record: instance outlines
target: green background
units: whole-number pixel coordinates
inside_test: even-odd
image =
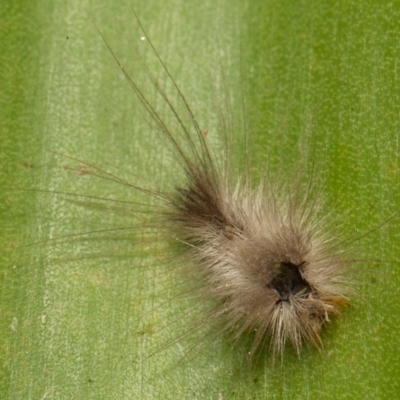
[[[358,290],[345,314],[323,332],[324,350],[305,349],[299,359],[288,349],[282,361],[273,363],[268,353],[255,367],[246,362],[246,343],[232,347],[225,337],[203,338],[196,330],[187,338],[184,333],[194,317],[203,315],[203,305],[179,296],[178,260],[169,265],[168,260],[175,247],[148,228],[149,197],[85,164],[94,165],[138,186],[165,190],[182,181],[182,173],[166,142],[160,138],[97,31],[98,27],[130,74],[175,133],[174,123],[163,99],[149,81],[145,64],[174,101],[181,116],[188,120],[179,99],[135,21],[130,1],[2,2],[0,9],[0,157],[1,211],[0,294],[0,398],[12,399],[385,399],[398,397],[400,360],[399,295],[399,216],[357,241],[400,209],[399,170],[400,85],[399,80],[400,6],[397,2],[347,1],[304,2],[274,1],[152,1],[133,3],[144,26],[188,100],[202,129],[207,129],[215,153],[224,155],[220,132],[232,133],[238,148],[243,149],[245,137],[251,142],[252,170],[258,176],[264,163],[273,176],[285,176],[298,169],[313,170],[325,202],[324,211],[338,221],[333,224],[351,251]],[[59,191],[120,201],[101,202],[87,197],[62,195]],[[239,150],[237,168],[243,168]]]

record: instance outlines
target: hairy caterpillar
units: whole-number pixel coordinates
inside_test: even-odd
[[[185,172],[186,182],[166,192],[158,193],[135,187],[161,201],[160,217],[167,234],[185,247],[186,256],[194,277],[202,282],[201,295],[216,300],[215,310],[207,318],[209,324],[213,324],[214,320],[224,320],[222,331],[230,331],[235,340],[254,331],[254,338],[250,355],[270,341],[273,353],[282,355],[286,342],[290,342],[298,353],[306,342],[321,346],[320,333],[322,326],[330,320],[330,316],[340,314],[341,307],[348,303],[346,296],[350,288],[346,287],[345,264],[340,248],[324,228],[325,221],[319,214],[320,203],[313,197],[311,184],[304,189],[297,183],[292,187],[288,184],[276,185],[264,176],[256,186],[247,172],[239,177],[234,177],[233,166],[228,153],[226,162],[218,165],[216,158],[207,145],[207,136],[198,124],[191,107],[150,41],[151,47],[178,94],[192,126],[186,125],[173,104],[154,78],[151,82],[168,105],[187,143],[188,150],[183,149],[177,142],[177,133],[173,133],[123,67],[103,37],[105,42],[138,98],[161,132],[169,141]],[[143,26],[138,22],[146,36]]]
[[[68,178],[71,182],[73,178],[76,186],[79,186],[82,181],[82,187],[74,188],[68,190],[84,194],[90,192],[91,187],[85,187],[86,185],[89,186],[87,183],[89,180],[87,176],[89,174],[84,174],[85,170],[84,166],[81,168],[77,168],[81,170],[79,175],[75,174],[70,174]],[[360,222],[361,224],[365,216],[366,218],[365,210],[368,210],[368,206],[363,206],[361,211],[356,211],[362,213],[357,219],[357,229],[361,229],[361,232],[370,230],[371,224],[366,226],[360,226]],[[116,159],[112,161],[115,166],[116,164],[120,165],[121,162],[142,165],[143,161],[139,158],[125,158],[120,159]],[[200,125],[201,129],[208,128],[209,132],[209,139],[206,141],[212,141],[218,133],[213,127],[210,127],[208,121],[203,121]],[[58,151],[60,151],[63,153],[69,154],[85,160],[91,160],[92,158],[91,156],[86,154],[82,156],[79,151],[75,151],[62,149]],[[108,270],[104,266],[105,262],[102,260],[98,262],[97,270],[92,266],[87,268],[87,276],[94,275],[94,272],[102,269],[106,271]],[[347,329],[353,329],[354,333],[354,326],[351,328],[352,324],[350,318],[349,319],[342,329],[336,337],[341,338],[340,333],[344,334],[343,333],[343,329],[347,333]],[[135,258],[130,261],[129,265],[132,271],[135,269],[137,264],[140,262],[138,258]],[[79,247],[84,247],[89,241],[88,239],[86,242],[82,236],[79,240]],[[133,337],[137,330],[133,327],[130,329],[132,330],[126,329],[128,337],[128,333]],[[130,181],[134,183],[136,182],[136,177],[138,172],[134,173],[130,175]],[[84,227],[80,230],[75,228],[72,230],[71,228],[71,234],[74,234],[85,231]],[[107,290],[100,291],[104,297],[104,303],[107,301],[105,300],[110,298],[107,295]],[[126,296],[127,290],[116,292],[118,293],[116,296],[117,298],[122,295],[122,296]],[[118,269],[114,267],[113,274],[110,272],[110,273],[114,280],[114,276],[118,275]],[[215,146],[212,142],[209,146],[210,151],[218,151],[218,148],[215,150]],[[157,147],[163,147],[163,142],[158,139],[156,140]],[[136,136],[134,137],[131,136],[129,140],[130,143],[136,143]],[[112,249],[105,248],[103,253],[112,254]],[[123,308],[125,303],[125,297],[119,299],[121,304]],[[91,311],[92,315],[96,313],[96,307],[92,305]],[[77,252],[70,254],[78,258],[82,253]],[[143,240],[145,244],[149,247],[151,246],[146,237]],[[327,344],[329,345],[325,345],[325,349],[329,352],[331,349],[330,343]],[[181,87],[185,90],[185,96],[187,96],[187,91],[191,89],[185,89],[186,84]],[[98,300],[95,305],[100,308],[102,303]],[[59,162],[63,164],[70,164],[65,159]],[[202,115],[196,109],[196,117],[198,118]],[[356,311],[350,311],[353,312],[352,318],[354,314],[358,319],[357,308]],[[49,315],[47,318],[48,324],[51,323],[52,319]],[[64,220],[63,222],[66,227],[68,227],[68,220]],[[96,280],[99,282],[107,282],[107,280],[101,280],[100,277]],[[74,130],[74,126],[67,126],[68,130]],[[339,194],[342,196],[349,196],[347,192]],[[127,315],[135,315],[134,311],[130,313],[127,310]],[[286,157],[288,158],[284,158],[285,162],[290,161],[290,157]],[[140,186],[143,187],[147,187],[147,185],[142,183],[141,181]],[[138,211],[138,208],[132,207],[133,211]],[[98,224],[96,229],[100,229],[102,225]],[[136,131],[136,121],[134,121],[135,125],[133,130]],[[102,156],[98,155],[97,158],[100,161]],[[184,182],[184,179],[180,179],[178,183]],[[73,37],[70,37],[69,41],[72,43]],[[269,142],[265,146],[268,150],[269,146]],[[55,221],[57,217],[53,216],[52,220]],[[115,143],[116,147],[118,144],[118,140],[116,140]],[[120,109],[124,109],[124,105],[121,105]],[[92,153],[96,154],[96,149],[94,149]],[[285,196],[287,195],[287,190],[284,190]],[[118,177],[124,174],[123,173],[119,174],[117,173]],[[91,238],[92,242],[94,241],[93,239],[94,235],[92,235]],[[386,255],[381,258],[390,258]],[[68,294],[64,293],[65,298],[67,298]],[[90,212],[90,207],[88,207],[88,215]],[[87,264],[92,265],[88,259]],[[130,277],[127,272],[127,277],[133,278],[132,275]],[[277,180],[275,177],[273,180],[275,183]],[[153,188],[153,186],[150,182],[149,186]],[[350,322],[350,328],[348,326],[347,322]],[[129,107],[127,110],[127,114],[129,114]],[[129,348],[129,346],[125,346],[124,349]],[[177,315],[176,318],[180,318],[180,315]],[[279,193],[279,188],[275,192]],[[346,215],[342,218],[346,220]],[[82,276],[82,271],[78,276]],[[68,269],[64,267],[64,270],[67,271]],[[156,136],[153,135],[153,141]],[[103,169],[109,169],[107,166]],[[84,305],[87,303],[83,302],[81,303]],[[118,225],[116,222],[115,226],[118,227]],[[173,76],[177,76],[175,72]],[[189,104],[193,104],[192,100]],[[240,130],[236,130],[236,132],[240,132]],[[347,174],[343,173],[343,177]],[[81,201],[85,201],[83,197]],[[55,241],[54,243],[54,247],[56,247]],[[96,381],[96,377],[92,378]],[[347,144],[348,147],[352,144]],[[272,166],[274,161],[271,161]],[[106,215],[106,212],[101,213]],[[278,185],[280,181],[278,178]],[[179,265],[179,258],[177,262]],[[247,348],[249,349],[252,347],[250,346]],[[86,268],[85,271],[85,277],[86,275]],[[91,145],[95,146],[95,143]],[[90,169],[87,166],[86,169]],[[57,175],[60,175],[59,171]],[[286,182],[283,179],[282,182]],[[345,188],[343,185],[343,191]],[[134,192],[132,189],[130,192]],[[109,315],[115,315],[110,313]],[[113,323],[117,323],[114,320]],[[150,334],[146,335],[150,337]],[[110,271],[113,269],[109,268]],[[122,83],[117,83],[120,85]],[[255,172],[257,175],[257,170]],[[293,189],[294,193],[296,191]],[[118,199],[120,198],[118,194]],[[61,214],[59,214],[61,219]],[[266,354],[265,352],[261,354]],[[122,168],[128,169],[125,167]],[[382,214],[379,216],[382,217]],[[162,100],[159,102],[163,102]],[[117,132],[117,128],[115,131]],[[159,164],[163,165],[162,163]],[[126,65],[126,63],[123,64]],[[150,137],[150,131],[149,134]],[[326,209],[323,210],[326,211]],[[342,212],[342,210],[339,211]],[[179,79],[179,74],[178,77]],[[153,185],[156,186],[158,185]],[[356,193],[358,192],[353,192]],[[114,305],[115,307],[115,302]],[[157,325],[156,328],[157,330]],[[151,326],[149,329],[150,330]]]

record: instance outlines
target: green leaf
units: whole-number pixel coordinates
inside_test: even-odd
[[[253,173],[260,176],[264,163],[273,176],[287,177],[295,170],[312,170],[325,204],[324,213],[334,215],[340,226],[333,226],[352,250],[358,291],[343,315],[323,332],[324,350],[305,349],[299,359],[288,349],[282,361],[273,362],[267,353],[254,368],[247,363],[245,342],[234,345],[224,334],[204,338],[197,330],[189,331],[194,316],[206,315],[206,306],[180,296],[179,260],[171,243],[149,227],[149,211],[155,211],[156,200],[120,181],[155,190],[170,190],[185,178],[169,145],[160,135],[101,38],[96,26],[135,83],[178,136],[179,132],[164,99],[150,82],[149,71],[172,100],[185,123],[190,120],[185,108],[136,21],[129,2],[20,2],[1,5],[0,129],[1,241],[0,398],[19,399],[227,399],[302,399],[306,398],[337,399],[395,398],[399,390],[398,375],[400,340],[398,296],[400,277],[398,260],[400,217],[396,217],[374,230],[400,210],[399,175],[399,9],[395,2],[338,2],[212,1],[195,2],[154,0],[134,6],[144,27],[193,110],[201,129],[207,130],[211,148],[223,158],[222,125],[224,121],[239,147],[237,169],[243,168],[242,154],[246,137],[251,143]]]

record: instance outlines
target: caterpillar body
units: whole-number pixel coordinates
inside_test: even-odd
[[[170,130],[115,55],[103,36],[105,42],[138,98],[157,126],[160,132],[170,143],[185,172],[186,182],[170,191],[154,194],[162,203],[161,219],[164,227],[176,240],[185,246],[186,259],[193,269],[193,276],[202,283],[201,296],[214,299],[216,304],[214,311],[206,319],[209,324],[219,320],[222,331],[229,331],[235,340],[250,333],[255,335],[249,354],[252,355],[269,343],[273,353],[282,355],[286,342],[290,342],[298,353],[306,342],[321,347],[320,330],[330,320],[330,316],[340,314],[342,307],[347,304],[349,288],[346,284],[346,263],[334,237],[327,234],[324,225],[326,221],[321,215],[319,201],[314,198],[312,184],[278,184],[271,182],[266,173],[256,185],[247,171],[235,179],[231,159],[219,164],[207,143],[208,132],[201,129],[189,104],[150,40],[148,40],[164,71],[170,79],[189,118],[191,126],[185,125],[171,101],[152,76],[151,81],[161,97],[165,100],[176,119],[186,141],[185,149],[179,144],[175,133]],[[147,35],[138,20],[144,35],[142,41]],[[229,135],[224,134],[225,140],[229,140]]]

